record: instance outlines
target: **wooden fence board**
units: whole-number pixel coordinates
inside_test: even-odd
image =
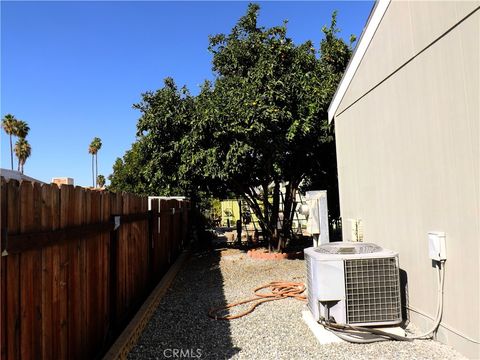
[[[68,244],[62,243],[57,245],[52,245],[52,261],[53,265],[52,272],[53,277],[52,290],[52,319],[53,327],[52,331],[54,335],[52,351],[54,359],[63,359],[68,357],[68,281]],[[70,189],[63,185],[63,191],[57,186],[52,184],[51,189],[52,197],[51,201],[52,211],[52,230],[66,226],[66,218],[68,202],[68,198],[64,193]],[[62,191],[64,195],[65,201],[61,201],[62,195]]]
[[[109,302],[110,300],[109,296],[110,282],[110,257],[109,259],[110,251],[110,233],[102,233],[101,235],[99,255],[100,263],[100,270],[101,276],[99,281],[101,285],[98,289],[99,295],[101,299],[99,303],[101,320],[101,330],[102,348],[106,344],[108,335],[110,328],[110,306]],[[101,212],[101,219],[103,223],[111,219],[111,194],[106,192],[102,192],[101,197],[101,203],[102,207]]]
[[[98,346],[97,341],[99,336],[97,320],[98,320],[98,308],[96,305],[98,302],[98,293],[96,290],[96,283],[99,279],[98,268],[98,236],[93,235],[84,241],[85,249],[85,271],[84,275],[85,289],[85,322],[87,331],[86,334],[86,344],[92,345],[87,350],[87,357],[92,358],[95,354],[90,352]],[[100,193],[87,191],[85,194],[85,223],[97,223],[101,220],[99,216],[100,207],[97,206],[99,202],[97,197],[100,197]]]
[[[169,238],[170,218],[170,214],[166,212],[168,212],[168,202],[165,200],[160,200],[160,212],[161,210],[160,218],[161,226],[160,241],[161,243],[163,256],[162,257],[162,274],[170,263],[170,249]]]
[[[76,248],[77,244],[75,240],[67,243],[61,247],[63,277],[61,283],[65,286],[66,296],[62,297],[62,301],[66,301],[65,328],[67,339],[66,343],[68,344],[66,351],[68,358],[72,359],[78,351],[76,338],[78,337],[78,309],[75,308],[76,302],[76,293],[75,282],[77,278],[77,269]],[[60,188],[60,224],[61,228],[67,227],[73,225],[75,208],[75,200],[74,187],[70,185],[62,185]]]
[[[42,251],[42,282],[41,296],[42,316],[42,334],[41,338],[42,344],[42,359],[53,359],[53,345],[54,335],[53,331],[54,327],[53,322],[52,306],[53,300],[53,247],[45,247]],[[40,222],[42,230],[47,230],[53,228],[53,214],[54,210],[52,208],[52,187],[46,185],[41,187],[41,218]]]
[[[34,264],[37,260],[35,251],[28,251],[20,254],[20,309],[21,317],[20,336],[21,358],[26,359],[33,358],[37,352],[35,341],[35,310],[34,293],[35,271]],[[33,231],[35,226],[34,221],[34,198],[33,187],[31,183],[25,181],[20,184],[20,232],[29,232]]]
[[[2,177],[1,196],[2,249],[9,249],[8,236],[12,239],[11,246],[12,252],[2,258],[0,270],[1,278],[0,316],[1,320],[0,359],[81,359],[98,357],[129,320],[153,287],[161,278],[173,261],[184,241],[185,217],[177,202],[163,200],[154,204],[149,213],[147,199],[129,194],[114,194],[65,185],[60,186],[26,182],[6,181]],[[120,227],[114,231],[113,215],[121,215]],[[173,205],[177,208],[175,216],[170,212]]]
[[[0,258],[0,278],[2,279],[0,291],[0,307],[1,305],[0,314],[0,357],[2,360],[7,359],[7,349],[6,322],[7,311],[6,300],[7,288],[5,278],[6,280],[6,259]],[[7,192],[6,181],[1,177],[0,190],[0,194],[1,204],[0,213],[1,217],[0,219],[1,229],[6,228],[7,224]],[[6,235],[3,232],[1,235],[3,237]],[[1,253],[3,250],[3,244],[0,251]]]
[[[0,290],[1,294],[0,303],[1,307],[0,322],[0,333],[1,337],[0,342],[1,342],[0,347],[0,357],[2,360],[7,359],[7,347],[6,324],[6,319],[7,313],[6,298],[7,290],[6,281],[2,281]],[[6,278],[6,260],[0,260],[0,276],[2,279]]]
[[[7,300],[7,322],[9,325],[6,332],[7,340],[7,359],[20,359],[20,284],[18,280],[20,277],[20,255],[10,255],[6,257],[7,267],[6,274]],[[7,224],[8,234],[5,241],[8,248],[8,235],[20,233],[20,225],[19,182],[11,179],[7,184]]]
[[[123,311],[127,318],[128,317],[127,313],[131,305],[131,279],[132,274],[135,269],[129,267],[129,260],[132,260],[132,256],[133,250],[135,243],[134,244],[133,223],[128,223],[123,226],[121,231],[122,235],[121,241],[122,245],[121,249],[122,253],[122,260],[123,282]],[[132,200],[130,194],[125,194],[124,201],[123,214],[129,214],[132,206]]]
[[[160,280],[161,274],[161,261],[162,251],[159,240],[159,225],[160,221],[159,216],[159,201],[154,201],[152,204],[152,208],[151,212],[152,216],[152,222],[150,232],[151,230],[152,244],[152,255],[150,260],[151,262],[151,283],[154,284]]]
[[[78,358],[83,359],[87,358],[87,339],[88,335],[87,320],[87,281],[88,281],[86,268],[87,264],[86,246],[88,237],[83,237],[78,242],[78,254],[79,276],[79,306],[80,312],[79,316],[80,328],[80,333],[79,344],[80,350],[78,353]],[[86,202],[87,191],[80,187],[75,187],[75,192],[76,198],[82,204],[77,207],[78,215],[76,217],[77,221],[74,225],[83,225],[88,223],[87,214],[88,206]],[[91,237],[92,233],[88,236]]]
[[[175,259],[176,251],[175,241],[176,239],[176,219],[177,213],[173,210],[170,216],[169,238],[169,240],[168,238],[170,249],[169,251],[170,255],[169,260],[169,264],[174,257]],[[175,200],[168,200],[168,204],[170,209],[175,209]]]
[[[43,276],[42,275],[42,249],[38,249],[30,252],[32,255],[33,267],[33,271],[31,275],[31,279],[33,282],[33,300],[32,298],[34,308],[33,311],[33,326],[31,335],[33,338],[33,353],[37,356],[41,356],[42,352],[42,334],[43,324],[42,301]],[[36,182],[32,184],[33,186],[33,208],[29,211],[33,213],[32,219],[33,219],[32,229],[35,231],[41,231],[42,229],[41,223],[42,211],[41,184]]]

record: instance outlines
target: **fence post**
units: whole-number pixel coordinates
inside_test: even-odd
[[[178,220],[179,226],[178,236],[179,238],[179,248],[180,252],[185,248],[184,237],[184,213],[181,200],[178,202],[179,208],[179,222]]]
[[[155,223],[153,214],[155,210],[148,210],[148,231],[148,261],[148,288],[146,294],[148,294],[153,288],[155,284],[154,267],[154,256],[155,252],[154,245],[154,229],[153,227]]]
[[[118,276],[117,272],[118,266],[117,267],[118,249],[118,233],[119,229],[116,224],[114,228],[110,233],[110,243],[109,266],[109,272],[110,276],[109,283],[109,299],[110,333],[112,338],[116,338],[117,333],[118,329],[117,304],[117,286]],[[120,216],[111,215],[111,220],[115,225],[115,219],[116,217],[120,219]]]

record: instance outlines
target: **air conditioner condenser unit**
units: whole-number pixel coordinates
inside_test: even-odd
[[[307,271],[308,307],[317,321],[321,319],[334,319],[336,323],[364,326],[398,325],[402,320],[398,253],[380,247],[372,243],[338,242],[304,249]]]

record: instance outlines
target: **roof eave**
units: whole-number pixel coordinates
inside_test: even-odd
[[[329,124],[333,120],[344,96],[357,70],[380,23],[391,1],[392,0],[377,0],[368,19],[352,56],[334,95],[332,100],[328,109],[328,118]]]

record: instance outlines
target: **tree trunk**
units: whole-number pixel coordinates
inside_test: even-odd
[[[12,136],[13,135],[9,134],[10,139],[10,143],[11,157],[11,170],[13,170],[13,149],[12,140]]]
[[[275,181],[274,184],[272,204],[270,203],[268,191],[268,184],[263,184],[262,186],[263,194],[258,197],[253,189],[247,188],[238,183],[236,185],[238,192],[237,196],[242,196],[245,200],[259,221],[259,224],[263,234],[263,238],[267,240],[268,246],[270,251],[278,246],[279,236],[279,232],[277,228],[279,212],[280,185],[279,181]],[[264,209],[262,210],[257,200],[262,202]]]
[[[271,216],[269,226],[272,230],[273,234],[272,245],[275,247],[280,239],[278,226],[280,209],[279,210],[280,202],[280,182],[275,180],[274,183],[273,196],[272,203]]]
[[[272,226],[272,220],[273,212],[271,208],[272,207],[269,201],[269,196],[268,183],[262,185],[263,194],[262,195],[262,199],[264,210],[264,216],[265,226],[268,230],[266,235],[269,237],[267,238],[268,244],[268,248],[269,252],[270,252],[276,241],[278,237],[277,233],[276,224]]]
[[[268,184],[264,185],[262,185],[262,187],[263,192],[262,195],[262,201],[264,209],[263,208],[264,214],[263,216],[266,224],[269,228],[269,218],[270,220],[269,205],[270,205],[268,199]]]
[[[94,165],[94,154],[92,154],[92,187],[95,187],[95,180]]]
[[[264,214],[258,203],[256,198],[253,195],[251,191],[247,191],[249,192],[242,192],[241,194],[259,221],[259,225],[262,231],[263,237],[265,239],[270,239],[272,235],[268,226],[267,222],[265,221]]]
[[[278,228],[277,226],[279,218],[280,189],[280,185],[278,181],[275,181],[274,184],[272,206],[269,225],[272,230]]]
[[[265,225],[265,219],[263,218],[263,214],[260,207],[257,202],[255,198],[251,198],[250,194],[244,193],[242,193],[249,206],[252,210],[256,216],[259,221],[259,224],[261,228],[264,235],[267,234],[267,228]]]
[[[95,165],[96,169],[95,174],[95,187],[98,187],[98,154],[95,154]]]
[[[292,224],[293,214],[295,210],[294,206],[298,185],[296,181],[290,181],[286,187],[284,207],[284,214],[283,212],[284,217],[282,227],[282,232],[281,237],[278,248],[279,251],[283,249],[285,245],[286,241],[292,234]]]
[[[237,237],[238,245],[241,245],[242,229],[242,216],[243,218],[242,209],[242,204],[241,200],[237,200],[237,201],[239,208],[239,217],[238,221],[240,221],[240,223],[237,222]]]

